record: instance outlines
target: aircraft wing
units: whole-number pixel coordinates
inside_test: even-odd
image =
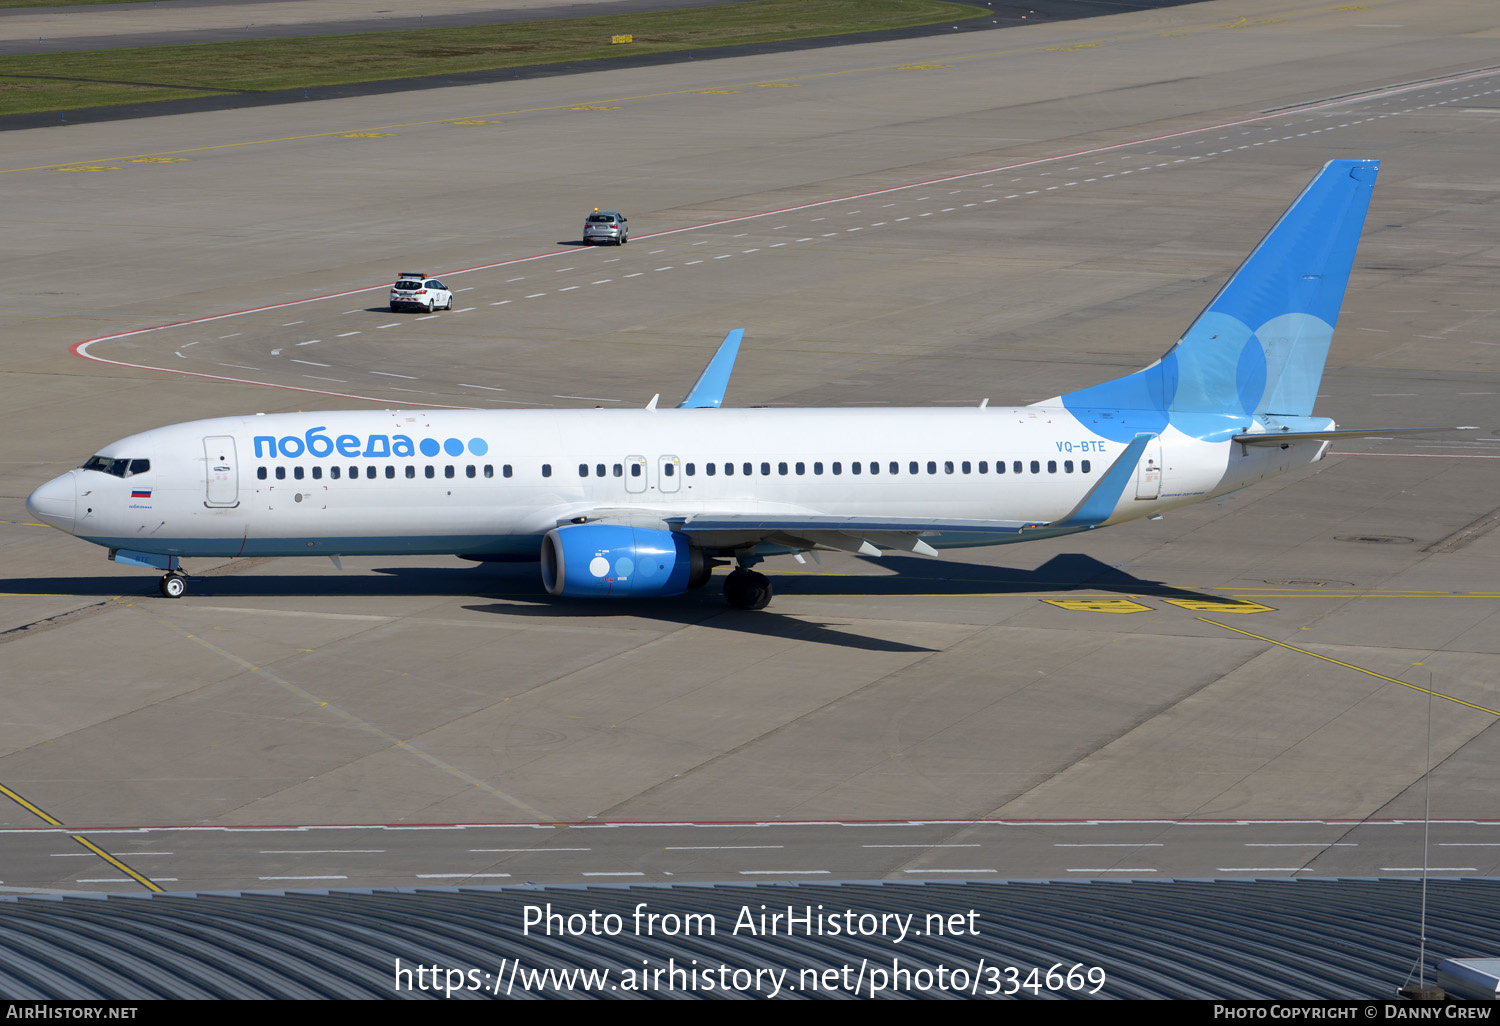
[[[1092,488],[1066,516],[1050,522],[825,515],[796,513],[764,514],[701,513],[663,518],[671,529],[687,534],[704,547],[732,547],[766,541],[794,548],[824,547],[877,556],[882,548],[938,555],[923,536],[958,535],[994,543],[1006,536],[1035,538],[1056,536],[1089,530],[1106,522],[1113,513],[1153,435],[1138,434]]]

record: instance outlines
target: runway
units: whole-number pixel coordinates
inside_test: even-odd
[[[9,133],[5,161],[8,341],[0,449],[0,633],[7,711],[0,723],[0,887],[91,891],[743,878],[1068,877],[1087,875],[1410,875],[1423,809],[1441,821],[1431,865],[1453,876],[1495,873],[1497,666],[1500,348],[1493,291],[1500,233],[1493,168],[1500,89],[1491,15],[1465,3],[1249,4],[1231,0],[1018,29],[455,89]],[[237,412],[383,407],[583,408],[677,401],[728,328],[746,328],[730,405],[1027,404],[1145,366],[1165,350],[1325,160],[1379,156],[1382,172],[1318,404],[1343,427],[1480,424],[1482,431],[1341,443],[1328,460],[1226,500],[1080,537],[924,558],[825,556],[819,567],[772,560],[778,598],[763,615],[732,612],[715,592],[629,605],[550,600],[532,567],[476,567],[453,558],[199,561],[188,599],[157,599],[154,575],[108,564],[102,551],[28,521],[24,495],[113,439],[166,423]],[[452,281],[452,313],[391,315],[383,294],[396,270],[419,267]],[[595,205],[630,215],[631,245],[586,250],[575,243],[583,214]]]

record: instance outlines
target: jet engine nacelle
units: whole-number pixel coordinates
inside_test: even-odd
[[[599,523],[561,526],[545,535],[541,551],[542,581],[551,596],[604,597],[674,596],[684,593],[704,572],[704,557],[684,536],[668,530]]]

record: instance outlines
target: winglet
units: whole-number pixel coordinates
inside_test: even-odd
[[[743,329],[735,329],[729,332],[684,400],[679,404],[677,408],[719,408],[722,404],[724,396],[743,335]]]
[[[1137,435],[1095,485],[1068,515],[1045,526],[1042,530],[1062,529],[1068,531],[1086,530],[1101,525],[1113,514],[1121,496],[1135,475],[1137,467],[1148,445],[1156,436],[1148,432]]]

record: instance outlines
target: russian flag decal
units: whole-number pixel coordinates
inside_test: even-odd
[[[131,494],[131,498],[150,498],[152,494],[151,489],[134,489]]]

